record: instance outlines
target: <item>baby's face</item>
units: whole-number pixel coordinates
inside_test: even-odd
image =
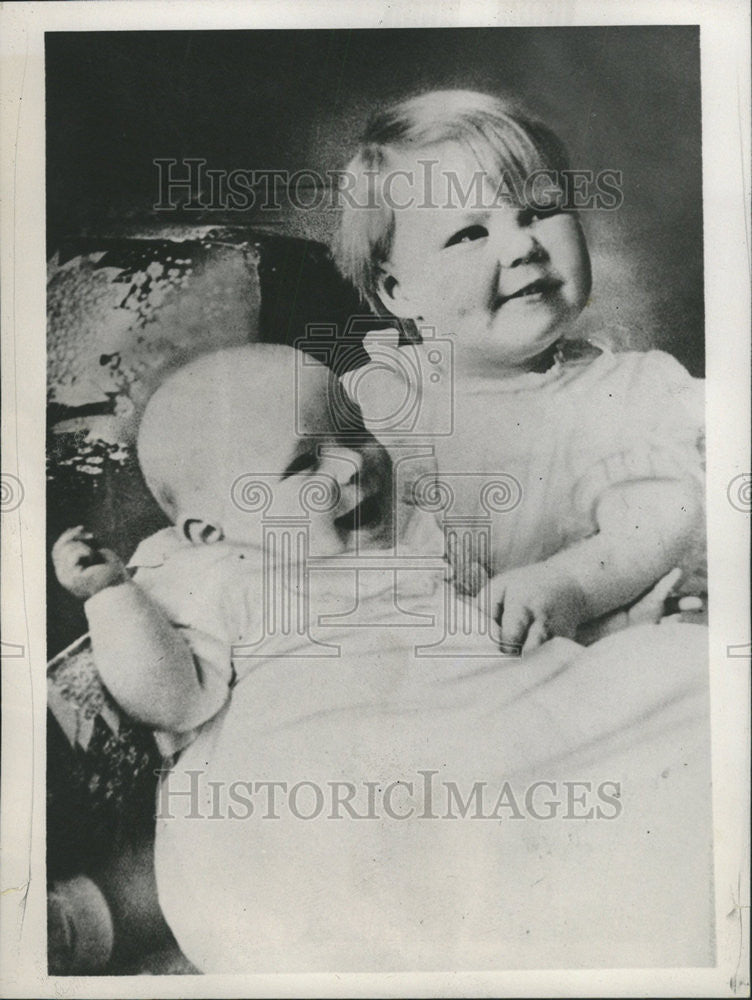
[[[409,171],[415,182],[394,182],[393,199],[397,203],[415,198],[414,206],[395,210],[395,231],[382,299],[394,314],[419,320],[454,341],[456,369],[467,373],[524,369],[559,338],[566,323],[580,314],[590,290],[590,261],[582,230],[575,215],[564,212],[542,215],[496,200],[492,181],[479,175],[479,165],[472,155],[456,144],[445,144],[413,155],[393,156],[391,169]],[[424,180],[427,169],[417,161],[434,160],[432,193],[427,192]],[[471,194],[464,209],[457,192],[474,192],[476,183],[481,197]],[[419,207],[427,203],[442,207]]]
[[[293,523],[307,526],[309,554],[313,556],[331,556],[358,547],[384,544],[391,535],[391,463],[385,450],[370,437],[350,440],[331,428],[327,421],[314,420],[310,426],[293,431],[288,421],[270,414],[261,446],[258,439],[258,427],[238,426],[232,461],[227,463],[227,474],[222,477],[226,490],[220,510],[206,512],[207,520],[219,522],[222,539],[231,544],[258,547],[264,543],[264,530],[283,529]]]
[[[265,529],[283,528],[293,522],[308,526],[309,554],[313,556],[331,556],[350,550],[357,543],[359,547],[379,544],[390,529],[391,483],[390,463],[385,451],[377,445],[352,447],[333,436],[329,438],[296,440],[283,450],[283,459],[273,471],[262,476],[251,474],[238,476],[233,505],[223,515],[222,531],[225,541],[234,544],[259,546]],[[269,505],[260,511],[253,509],[254,481],[268,487],[270,498]]]

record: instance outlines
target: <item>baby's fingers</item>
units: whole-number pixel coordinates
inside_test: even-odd
[[[84,541],[68,543],[65,552],[65,557],[68,563],[74,565],[79,568],[84,568],[105,562],[105,558],[101,550],[95,546]]]
[[[671,592],[680,579],[682,574],[681,569],[675,568],[658,581],[651,590],[633,605],[629,610],[629,624],[646,623],[658,623],[664,615],[664,605]]]
[[[657,582],[650,592],[635,606],[646,604],[662,610],[664,603],[680,580],[682,575],[682,570],[678,567],[673,569]]]
[[[501,632],[499,644],[500,651],[506,655],[517,656],[521,654],[533,616],[532,612],[524,606],[507,605],[500,608],[500,620]]]
[[[703,599],[698,596],[687,595],[678,599],[677,605],[679,612],[696,612],[703,611],[705,607]]]
[[[127,570],[115,552],[108,549],[100,549],[80,543],[72,542],[67,545],[65,557],[54,565],[59,582],[75,596],[85,600],[104,588],[119,582],[124,582],[128,579]]]
[[[91,533],[83,526],[79,525],[65,530],[59,537],[54,544],[52,550],[53,555],[61,550],[70,543],[76,541],[90,541],[92,537]]]
[[[541,622],[536,620],[532,624],[529,629],[522,650],[522,655],[526,655],[546,642],[550,637],[549,631]]]

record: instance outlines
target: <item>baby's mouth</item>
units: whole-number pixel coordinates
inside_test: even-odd
[[[545,297],[553,294],[563,285],[561,280],[552,276],[543,276],[521,287],[509,295],[500,295],[497,300],[497,308],[499,308],[511,300],[518,299],[522,299],[537,296]]]
[[[375,492],[367,496],[354,507],[334,520],[335,527],[341,532],[352,532],[370,528],[375,526],[382,520],[384,512],[381,497]]]

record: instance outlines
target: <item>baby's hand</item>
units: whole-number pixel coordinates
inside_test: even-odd
[[[586,614],[585,594],[574,579],[544,563],[538,563],[527,567],[521,567],[496,576],[489,584],[492,613],[500,629],[499,646],[502,652],[514,655],[529,652],[555,636],[574,638],[578,626]]]
[[[109,586],[126,581],[128,576],[125,566],[114,551],[100,548],[91,533],[80,526],[66,530],[56,542],[52,550],[52,560],[59,583],[76,597],[85,600]]]
[[[690,595],[673,597],[674,589],[682,577],[682,569],[674,568],[660,580],[644,595],[630,606],[618,609],[593,621],[585,623],[577,632],[577,641],[587,646],[608,635],[634,625],[645,624],[656,624],[663,620],[671,619],[676,620],[692,620],[692,615],[701,615],[705,609],[703,599]]]

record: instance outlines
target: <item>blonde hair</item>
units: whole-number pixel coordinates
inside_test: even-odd
[[[356,204],[345,203],[331,251],[339,270],[377,311],[384,311],[378,295],[378,286],[382,265],[389,260],[395,228],[394,209],[384,196],[383,185],[390,153],[413,151],[450,141],[467,149],[494,183],[500,179],[511,180],[514,192],[522,190],[526,179],[540,170],[560,173],[568,168],[568,157],[562,142],[546,125],[531,118],[510,102],[488,94],[463,90],[437,90],[404,100],[377,113],[368,122],[356,154],[345,168],[345,173],[356,182],[349,189]]]

